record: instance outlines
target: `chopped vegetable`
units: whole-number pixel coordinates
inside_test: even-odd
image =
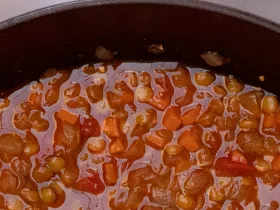
[[[91,153],[96,153],[94,154],[102,153],[106,147],[106,141],[104,139],[93,137],[92,137],[88,139],[88,143],[87,148]]]
[[[124,152],[126,150],[126,146],[122,139],[118,138],[117,139],[112,141],[109,145],[109,150],[110,154],[114,155],[120,153]]]
[[[176,202],[178,206],[179,207],[186,210],[191,210],[195,208],[196,204],[195,199],[192,197],[185,195],[181,194],[177,196],[177,200]]]
[[[280,171],[280,155],[276,156],[273,160],[271,165],[273,170],[276,171]]]
[[[278,99],[274,96],[265,96],[262,101],[262,105],[261,106],[263,111],[268,114],[272,114],[276,112],[277,111],[279,106]]]
[[[178,140],[178,144],[182,146],[187,150],[190,152],[194,152],[198,150],[201,146],[202,136],[202,129],[198,126],[196,125],[192,127],[190,128],[192,129],[184,131],[179,137]]]
[[[261,102],[264,95],[265,94],[261,91],[253,91],[245,93],[244,93],[239,96],[239,100],[242,107],[246,109],[250,112],[255,115],[259,115],[261,111]]]
[[[148,51],[152,53],[157,54],[164,53],[165,51],[165,49],[164,49],[162,44],[152,44],[148,46]]]
[[[91,169],[87,169],[85,174],[75,182],[73,188],[83,192],[86,192],[91,193],[95,195],[102,193],[105,189],[105,187],[100,178],[97,172]]]
[[[116,165],[112,162],[108,163],[103,163],[102,167],[103,171],[103,175],[105,183],[108,186],[113,186],[117,183],[118,177],[118,169]]]
[[[245,85],[239,82],[235,77],[231,76],[227,77],[225,77],[225,82],[227,90],[232,93],[238,93],[242,91],[245,87]]]
[[[43,202],[47,204],[51,204],[55,202],[56,198],[56,196],[55,192],[52,188],[48,187],[44,187],[46,188],[42,188],[40,194],[41,194],[41,198]]]
[[[252,154],[262,154],[264,151],[264,141],[263,136],[261,136],[258,132],[254,131],[240,131],[237,136],[237,142],[240,147],[245,153]]]
[[[248,175],[252,176],[256,176],[257,172],[255,168],[253,166],[246,164],[245,164],[238,162],[233,161],[227,158],[220,158],[216,161],[215,165],[215,169],[217,174],[223,176],[244,176]]]
[[[59,171],[65,167],[65,160],[61,157],[52,157],[48,162],[47,164],[49,169],[53,170],[51,171],[55,173],[61,172]]]
[[[57,117],[64,121],[65,121],[73,125],[77,123],[76,122],[78,121],[78,116],[65,110],[66,109],[62,109],[57,113]]]
[[[228,58],[226,58],[222,56],[217,52],[207,51],[209,52],[206,52],[200,55],[201,58],[210,66],[217,67],[221,66],[230,62],[230,59]]]
[[[120,130],[118,120],[114,117],[107,117],[104,121],[104,125],[103,130],[108,136],[115,137],[121,137],[122,135],[121,131]]]
[[[98,58],[102,60],[112,60],[117,53],[115,52],[110,51],[101,46],[98,46],[96,47],[95,56]]]
[[[230,154],[231,160],[231,161],[240,163],[245,164],[247,164],[247,161],[243,154],[237,150],[235,150]]]
[[[208,72],[199,72],[195,74],[195,80],[198,85],[204,86],[208,86],[212,83],[214,82],[215,78],[215,77],[212,73]]]
[[[182,123],[185,125],[190,125],[196,122],[197,122],[198,117],[202,108],[202,107],[200,104],[198,105],[194,108],[186,112],[182,115]]]
[[[163,129],[152,133],[145,138],[147,144],[152,147],[159,150],[163,149],[165,145],[171,141],[173,137],[173,133],[169,130],[165,129]]]
[[[172,131],[175,131],[180,127],[181,123],[181,114],[180,107],[172,106],[165,112],[162,122],[163,126]]]
[[[91,116],[87,117],[81,118],[81,130],[83,141],[85,141],[89,138],[92,137],[96,137],[100,135],[101,133],[101,128],[98,121],[94,118]]]
[[[260,75],[259,78],[260,81],[264,82],[265,80],[265,76],[264,75]]]
[[[153,186],[151,186],[151,188],[149,196],[149,200],[154,203],[161,205],[167,206],[171,206],[176,205],[176,195],[177,193],[170,190],[166,190],[159,187]]]
[[[208,186],[212,183],[213,179],[210,173],[206,171],[198,169],[197,169],[191,173],[188,177],[184,184],[184,188],[187,196],[195,196],[202,192],[206,190],[207,186]]]

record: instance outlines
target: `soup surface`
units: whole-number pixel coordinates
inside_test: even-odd
[[[278,209],[280,198],[280,113],[278,107],[278,100],[275,96],[255,87],[243,84],[233,77],[217,75],[204,69],[187,67],[183,64],[164,62],[160,63],[123,63],[86,65],[72,71],[49,69],[38,82],[33,82],[14,92],[8,97],[0,100],[0,170],[0,209],[27,210],[62,209],[72,210],[93,209],[139,209],[143,210],[210,209]]]

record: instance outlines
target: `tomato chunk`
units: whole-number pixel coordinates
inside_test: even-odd
[[[87,169],[86,172],[86,176],[82,176],[81,178],[77,180],[73,187],[73,188],[78,190],[81,191],[91,193],[95,195],[100,194],[105,190],[105,187],[99,176],[98,172],[95,171],[91,169]]]
[[[91,116],[87,118],[82,118],[81,121],[81,126],[82,136],[83,140],[86,140],[91,137],[96,137],[100,136],[101,132],[101,128],[97,120]]]

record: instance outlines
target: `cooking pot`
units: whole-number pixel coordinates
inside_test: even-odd
[[[233,9],[199,1],[187,0],[163,0],[159,1],[153,0],[101,0],[89,0],[68,3],[46,8],[16,17],[0,24],[0,75],[1,81],[0,86],[1,90],[11,89],[28,81],[36,79],[49,67],[67,67],[95,61],[94,52],[97,45],[101,45],[108,49],[119,52],[115,58],[125,60],[159,60],[182,61],[196,65],[203,65],[200,60],[199,54],[205,51],[217,51],[226,56],[231,58],[231,64],[213,69],[223,74],[232,74],[250,84],[261,87],[276,94],[280,95],[280,89],[276,85],[280,78],[280,26],[256,16]],[[148,52],[147,47],[151,44],[162,44],[167,51],[163,54],[155,55]],[[259,81],[259,75],[265,75],[265,81]]]

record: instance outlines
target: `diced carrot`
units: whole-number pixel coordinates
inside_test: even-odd
[[[113,137],[120,137],[122,135],[121,132],[121,131],[118,125],[119,125],[118,120],[114,117],[107,117],[104,121],[104,126],[103,130],[108,136]]]
[[[175,131],[180,127],[181,123],[181,114],[180,107],[174,106],[173,106],[168,109],[167,110],[164,115],[163,118],[162,122],[163,126],[172,131]]]
[[[197,122],[198,117],[202,108],[202,107],[199,103],[199,105],[183,114],[182,119],[182,123],[185,125],[190,125],[196,122]]]
[[[179,137],[178,140],[178,144],[182,146],[190,152],[195,152],[200,149],[201,145],[202,135],[202,131],[200,127],[196,126],[197,127],[193,127],[189,130],[184,131]]]
[[[77,122],[78,118],[78,116],[72,113],[65,110],[66,109],[61,109],[57,114],[57,115],[61,120],[66,121],[73,125]]]
[[[117,139],[112,141],[109,145],[109,150],[110,154],[114,155],[125,151],[126,149],[126,147],[122,139],[118,138]]]
[[[274,127],[276,124],[276,118],[274,114],[264,114],[263,123],[263,127],[268,128]]]
[[[230,155],[231,161],[240,163],[245,164],[247,164],[247,161],[245,157],[242,153],[237,150],[234,150]]]
[[[113,163],[103,163],[102,167],[103,169],[103,177],[106,185],[109,186],[113,186],[117,183],[118,177],[118,170],[117,166]]]
[[[124,104],[132,104],[134,101],[134,94],[131,90],[131,93],[130,91],[128,92],[122,92],[122,100]]]
[[[169,130],[165,129],[163,129],[152,133],[145,138],[146,142],[146,144],[154,148],[155,149],[162,150],[165,146],[165,145],[171,141],[173,137],[173,133]]]
[[[145,139],[147,144],[152,147],[155,148],[159,149],[163,149],[167,142],[165,141],[166,140],[157,136],[151,135],[147,136]]]
[[[275,171],[280,171],[280,155],[279,155],[275,157],[272,162],[272,169]]]

